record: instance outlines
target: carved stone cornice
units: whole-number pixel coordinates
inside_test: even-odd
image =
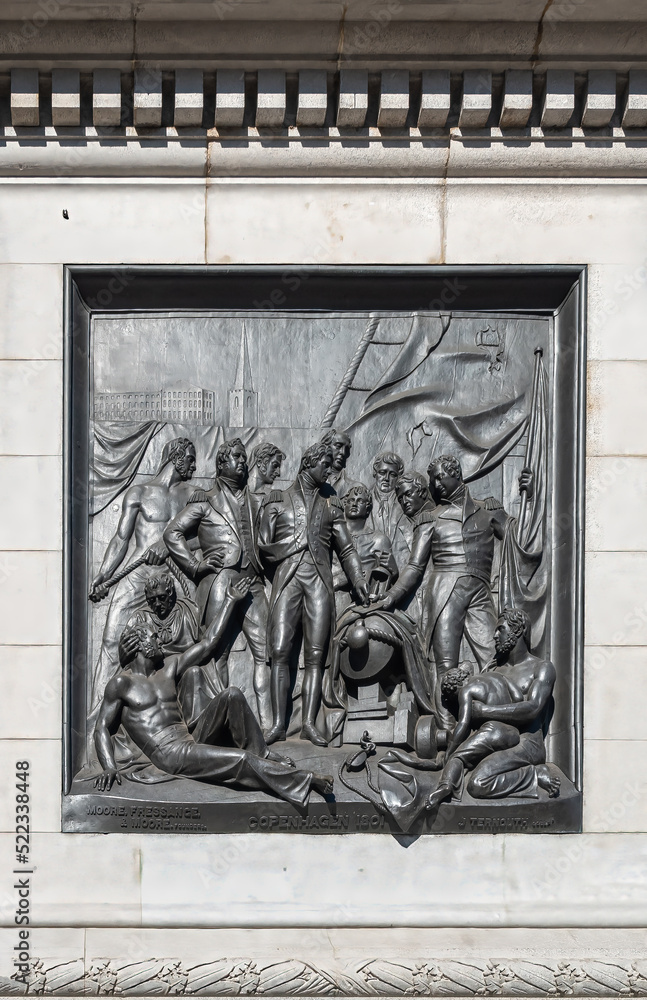
[[[8,73],[9,119],[0,130],[8,138],[20,138],[23,129],[65,129],[63,137],[147,139],[151,129],[177,129],[180,139],[208,133],[213,141],[254,137],[254,129],[263,140],[300,138],[350,141],[369,139],[429,140],[458,132],[466,137],[545,138],[568,139],[576,130],[585,130],[582,139],[612,141],[647,130],[647,70],[620,71],[591,67],[582,72],[565,62],[560,68],[541,72],[528,69],[498,70],[485,61],[476,69],[466,62],[459,72],[450,69],[414,70],[411,60],[392,70],[387,64],[370,70],[353,68],[288,70],[287,66],[250,71],[242,65],[215,71],[200,67],[167,69],[152,65],[131,72],[97,68],[92,73],[70,68],[44,72],[15,63]]]
[[[644,177],[644,152],[647,141],[647,71],[633,69],[627,73],[594,69],[584,74],[567,68],[553,71],[509,70],[415,71],[404,68],[369,73],[361,70],[244,70],[149,69],[127,73],[114,68],[85,73],[72,69],[45,71],[16,68],[7,77],[8,105],[4,126],[0,117],[0,176],[357,177],[425,178],[480,177]]]

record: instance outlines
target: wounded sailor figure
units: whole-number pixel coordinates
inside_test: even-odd
[[[223,606],[202,640],[182,653],[164,657],[156,633],[147,625],[125,630],[120,641],[120,660],[125,667],[107,685],[95,731],[97,755],[103,771],[94,782],[100,791],[110,790],[114,781],[121,783],[114,756],[112,736],[121,724],[135,743],[157,768],[171,774],[214,784],[263,790],[279,796],[297,807],[305,806],[312,788],[324,795],[333,792],[333,776],[297,770],[290,759],[272,751],[265,742],[260,727],[240,690],[232,686],[215,697],[205,709],[190,733],[183,719],[177,697],[177,682],[189,669],[198,669],[213,656],[236,603],[245,597],[249,584],[244,580],[228,586]]]

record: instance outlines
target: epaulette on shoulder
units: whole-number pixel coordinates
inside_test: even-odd
[[[343,511],[344,507],[342,500],[338,496],[334,495],[327,498],[330,505]]]
[[[189,503],[204,502],[208,500],[207,491],[200,489],[196,489],[189,498]]]
[[[273,490],[268,494],[266,495],[262,502],[263,507],[271,503],[282,502],[284,498],[282,490]]]
[[[482,505],[489,511],[501,509],[503,508],[503,503],[494,497],[490,496],[481,501]]]
[[[424,510],[415,515],[412,520],[414,527],[427,523],[435,522],[435,511]]]

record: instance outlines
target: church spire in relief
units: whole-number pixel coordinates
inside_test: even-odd
[[[258,393],[254,391],[249,360],[246,328],[243,322],[240,348],[234,385],[229,392],[229,427],[255,427],[258,423]]]

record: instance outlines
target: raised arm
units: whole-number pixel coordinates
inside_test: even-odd
[[[529,502],[531,502],[534,495],[534,478],[532,469],[525,467],[518,478],[519,494],[526,493]],[[493,511],[492,522],[493,532],[498,539],[503,540],[505,533],[506,523],[511,519],[511,515],[507,514],[503,507]],[[516,530],[518,530],[518,524]]]
[[[177,656],[175,672],[176,680],[180,679],[184,672],[190,667],[207,663],[214,654],[221,640],[232,613],[235,604],[246,596],[249,590],[250,583],[249,579],[244,578],[236,583],[229,583],[225,593],[225,599],[219,612],[210,624],[202,640]]]
[[[543,711],[552,693],[556,676],[555,669],[551,661],[545,661],[542,665],[532,683],[524,700],[519,702],[511,702],[495,706],[477,704],[473,705],[473,718],[482,721],[496,721],[508,723],[514,725],[525,725],[534,720]]]
[[[94,785],[100,791],[109,791],[114,781],[121,785],[121,779],[116,766],[112,741],[112,736],[119,728],[123,703],[121,695],[123,677],[115,677],[108,683],[100,709],[95,729],[94,739],[99,762],[104,772],[95,779]]]

